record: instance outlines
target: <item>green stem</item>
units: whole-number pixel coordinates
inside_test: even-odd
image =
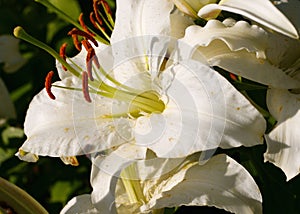
[[[34,0],[37,2],[44,5],[44,6],[53,11],[57,14],[63,19],[67,22],[73,25],[77,28],[81,30],[83,30],[82,26],[76,21],[61,10],[52,4],[47,0]],[[108,42],[99,36],[92,30],[89,27],[89,30],[95,34],[96,39],[102,43],[106,44],[110,44]]]
[[[16,213],[29,214],[45,214],[49,213],[45,210],[45,208],[40,205],[37,201],[30,196],[30,195],[20,188],[0,177],[0,201],[3,201],[7,203]]]

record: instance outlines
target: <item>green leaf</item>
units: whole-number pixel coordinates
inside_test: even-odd
[[[23,129],[14,127],[7,127],[2,133],[2,139],[4,143],[4,144],[8,145],[9,143],[9,139],[14,138],[22,138],[24,135]]]
[[[64,204],[67,202],[68,198],[68,197],[79,184],[80,183],[74,182],[62,181],[58,181],[52,186],[51,191],[51,195],[50,202],[54,202],[52,203],[58,202]]]
[[[72,18],[76,20],[79,16],[81,12],[80,6],[77,0],[49,0],[49,2],[56,6],[59,9]]]
[[[25,191],[13,184],[0,177],[0,201],[4,202],[10,207],[17,213],[27,214],[31,214],[35,213],[36,214],[44,214],[48,213],[40,204],[27,193]]]

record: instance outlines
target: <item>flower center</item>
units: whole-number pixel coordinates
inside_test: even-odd
[[[82,90],[84,99],[88,102],[92,102],[91,93],[109,98],[127,102],[129,106],[128,114],[133,117],[138,117],[146,113],[160,113],[164,111],[165,105],[156,91],[141,91],[122,84],[106,72],[101,66],[97,56],[95,53],[94,47],[98,47],[98,41],[107,45],[110,39],[107,33],[107,30],[111,32],[114,26],[114,22],[112,18],[112,14],[108,5],[105,0],[93,0],[93,11],[90,15],[90,20],[94,27],[101,32],[102,35],[105,39],[98,35],[92,30],[85,25],[83,18],[83,14],[80,14],[79,21],[79,25],[77,24],[69,17],[61,11],[60,11],[48,2],[40,0],[42,1],[40,2],[62,14],[60,15],[68,21],[74,24],[76,28],[74,28],[67,34],[73,37],[74,45],[78,51],[82,51],[82,46],[84,47],[87,53],[86,58],[86,67],[82,68],[71,59],[66,56],[66,50],[67,44],[62,45],[59,54],[50,47],[29,35],[20,27],[15,28],[14,33],[15,36],[43,49],[46,51],[59,61],[62,65],[63,70],[70,73],[83,81],[81,88],[60,86],[50,83],[54,73],[53,71],[49,72],[45,81],[45,87],[48,94],[51,99],[56,99],[55,95],[51,92],[51,87],[73,90]],[[115,117],[119,115],[109,115]]]

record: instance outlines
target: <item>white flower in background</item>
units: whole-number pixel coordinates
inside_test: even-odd
[[[0,38],[0,63],[4,64],[3,68],[4,72],[11,73],[16,71],[23,66],[26,62],[26,61],[22,56],[19,51],[19,40],[9,35],[1,35]],[[4,118],[6,119],[11,118],[15,118],[16,114],[14,106],[10,98],[9,93],[2,79],[0,79],[0,101],[1,105],[0,110],[0,118]]]
[[[1,35],[0,38],[0,63],[4,63],[4,67],[3,68],[5,72],[10,73],[14,72],[21,68],[26,62],[26,61],[22,56],[19,50],[19,39],[17,39],[10,35]]]
[[[215,3],[218,1],[216,0],[173,0],[174,3],[178,9],[182,12],[195,19],[199,18],[197,14],[200,9],[201,8],[205,5],[208,4]]]
[[[68,64],[59,59],[69,71],[64,71],[59,63],[58,70],[61,81],[56,82],[50,91],[49,80],[53,73],[49,74],[46,83],[47,87],[34,98],[29,107],[25,122],[25,133],[28,137],[17,155],[22,159],[29,161],[37,161],[36,155],[67,157],[103,151],[111,148],[115,149],[122,144],[131,144],[137,146],[142,155],[148,148],[155,152],[158,157],[183,157],[198,151],[216,149],[219,145],[223,148],[229,148],[243,145],[250,146],[262,143],[262,136],[265,130],[265,121],[256,109],[223,77],[202,62],[192,60],[185,58],[179,62],[176,58],[172,58],[171,52],[186,52],[184,45],[176,46],[176,42],[168,36],[174,36],[172,29],[176,27],[170,14],[174,6],[170,1],[123,1],[117,1],[116,21],[110,42],[111,46],[100,44],[98,48],[85,41],[88,51],[82,50],[80,54],[71,59],[67,59]],[[86,57],[94,50],[96,56],[86,63]],[[25,32],[18,28],[15,33],[19,36]],[[181,28],[183,23],[178,23]]]
[[[242,21],[236,22],[230,19],[226,19],[223,23],[215,20],[210,20],[205,27],[192,26],[187,29],[186,34],[183,41],[195,47],[197,54],[201,53],[211,65],[218,66],[226,70],[246,78],[270,86],[267,95],[267,105],[271,113],[277,121],[277,125],[266,137],[267,144],[268,148],[265,154],[265,161],[269,161],[273,163],[284,171],[288,180],[299,174],[300,160],[298,152],[299,150],[299,111],[300,107],[299,100],[300,76],[300,41],[286,36],[297,37],[298,33],[287,33],[290,31],[284,31],[285,27],[291,26],[275,20],[274,22],[282,27],[278,32],[285,34],[283,35],[278,33],[267,31],[255,25],[250,25]],[[289,3],[282,3],[277,6],[287,15],[299,31],[300,21],[298,11],[294,9],[300,7],[299,1],[289,1]],[[213,39],[205,37],[209,32],[214,35]],[[264,25],[263,22],[255,21]]]
[[[206,19],[216,18],[219,14],[221,10],[227,11],[241,15],[272,30],[293,38],[299,38],[298,32],[290,21],[273,5],[271,1],[267,0],[254,0],[250,1],[238,0],[222,0],[217,4],[208,4],[201,8],[198,13],[198,17],[208,18]]]
[[[114,155],[112,154],[104,158],[99,156],[93,161],[91,182],[93,187],[93,191],[91,195],[81,195],[71,199],[61,212],[65,214],[70,213],[100,213],[104,214],[115,213],[121,214],[130,213],[161,213],[165,207],[176,207],[184,205],[189,206],[214,206],[235,213],[262,213],[262,198],[258,187],[249,173],[240,165],[228,156],[224,155],[216,155],[209,160],[203,165],[198,165],[199,153],[185,158],[176,159],[149,158],[149,153],[147,156],[148,160],[140,161],[131,164],[120,173],[119,171],[111,175],[111,168],[105,166],[113,167],[119,163],[120,155]]]

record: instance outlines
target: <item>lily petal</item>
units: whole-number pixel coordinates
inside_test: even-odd
[[[85,195],[80,195],[73,198],[69,201],[61,211],[60,214],[95,214],[99,213],[99,212],[93,205],[91,201],[91,196],[88,194],[83,194]]]
[[[104,213],[110,214],[111,213],[116,213],[115,200],[115,190],[118,179],[122,170],[127,166],[138,159],[144,159],[146,155],[146,148],[138,147],[133,144],[124,144],[119,147],[115,151],[111,152],[108,156],[99,156],[99,155],[92,159],[93,162],[91,176],[91,184],[93,188],[93,191],[91,195],[93,204],[96,208]]]
[[[218,21],[214,20],[209,21],[205,27],[195,26],[188,27],[184,38],[179,41],[183,44],[194,48],[186,49],[185,55],[188,57],[196,54],[201,55],[213,66],[218,66],[235,74],[240,75],[246,78],[263,84],[280,88],[299,88],[300,82],[287,74],[279,67],[280,59],[277,58],[280,56],[271,56],[273,50],[279,51],[281,56],[280,57],[285,56],[285,48],[288,42],[281,43],[274,37],[270,37],[260,28],[254,25],[250,25],[242,21],[235,23],[228,19],[222,23]],[[288,61],[287,56],[283,59]],[[277,64],[272,64],[277,62]]]
[[[225,155],[217,155],[209,160],[205,165],[189,164],[179,171],[169,179],[168,179],[161,183],[156,188],[157,190],[153,195],[149,202],[144,206],[142,208],[143,211],[147,211],[167,207],[175,207],[183,205],[194,206],[214,206],[235,213],[262,213],[262,198],[258,187],[252,177],[244,168],[231,158]]]
[[[224,78],[215,71],[196,61],[186,60],[162,73],[162,81],[161,85],[165,87],[167,92],[166,97],[168,103],[165,110],[162,114],[152,114],[148,116],[139,117],[135,125],[135,138],[138,145],[146,146],[154,151],[158,157],[162,157],[166,158],[171,157],[184,157],[195,152],[212,149],[216,149],[219,145],[223,148],[228,148],[240,146],[251,146],[262,143],[265,126],[265,121],[258,111],[252,106],[248,100],[244,97]],[[168,78],[172,81],[171,85],[167,84]]]
[[[170,13],[174,6],[172,1],[167,1],[155,0],[151,1],[141,0],[117,0],[117,5],[115,27],[111,37],[111,44],[121,40],[132,37],[136,36],[149,35],[170,35]]]
[[[214,15],[220,11],[223,10],[239,14],[256,22],[273,30],[293,38],[299,38],[298,32],[290,21],[268,0],[254,0],[250,1],[238,0],[223,0],[218,4],[209,4],[200,9],[197,15],[204,18],[209,18],[212,14]]]
[[[89,103],[85,101],[81,92],[53,87],[53,93],[58,97],[54,100],[49,98],[45,90],[43,90],[37,95],[33,99],[29,107],[25,121],[25,127],[24,132],[28,138],[20,149],[37,155],[58,157],[67,156],[74,156],[91,153],[104,150],[124,143],[131,139],[131,120],[121,118],[113,119],[108,115],[115,114],[120,114],[124,113],[122,107],[122,102],[107,98],[97,95],[93,96],[93,102]],[[54,83],[55,85],[67,87],[71,84],[76,86],[72,79],[67,78],[62,81]],[[119,105],[122,109],[117,109]],[[78,84],[78,88],[82,87]]]
[[[266,135],[267,149],[266,153],[264,155],[265,161],[269,161],[283,170],[288,180],[292,179],[294,177],[299,174],[300,162],[299,152],[300,148],[299,140],[300,138],[299,128],[300,114],[300,94],[293,94],[286,90],[274,89],[273,88],[268,91],[267,98],[267,104],[271,113],[278,121],[276,126],[270,133]]]

